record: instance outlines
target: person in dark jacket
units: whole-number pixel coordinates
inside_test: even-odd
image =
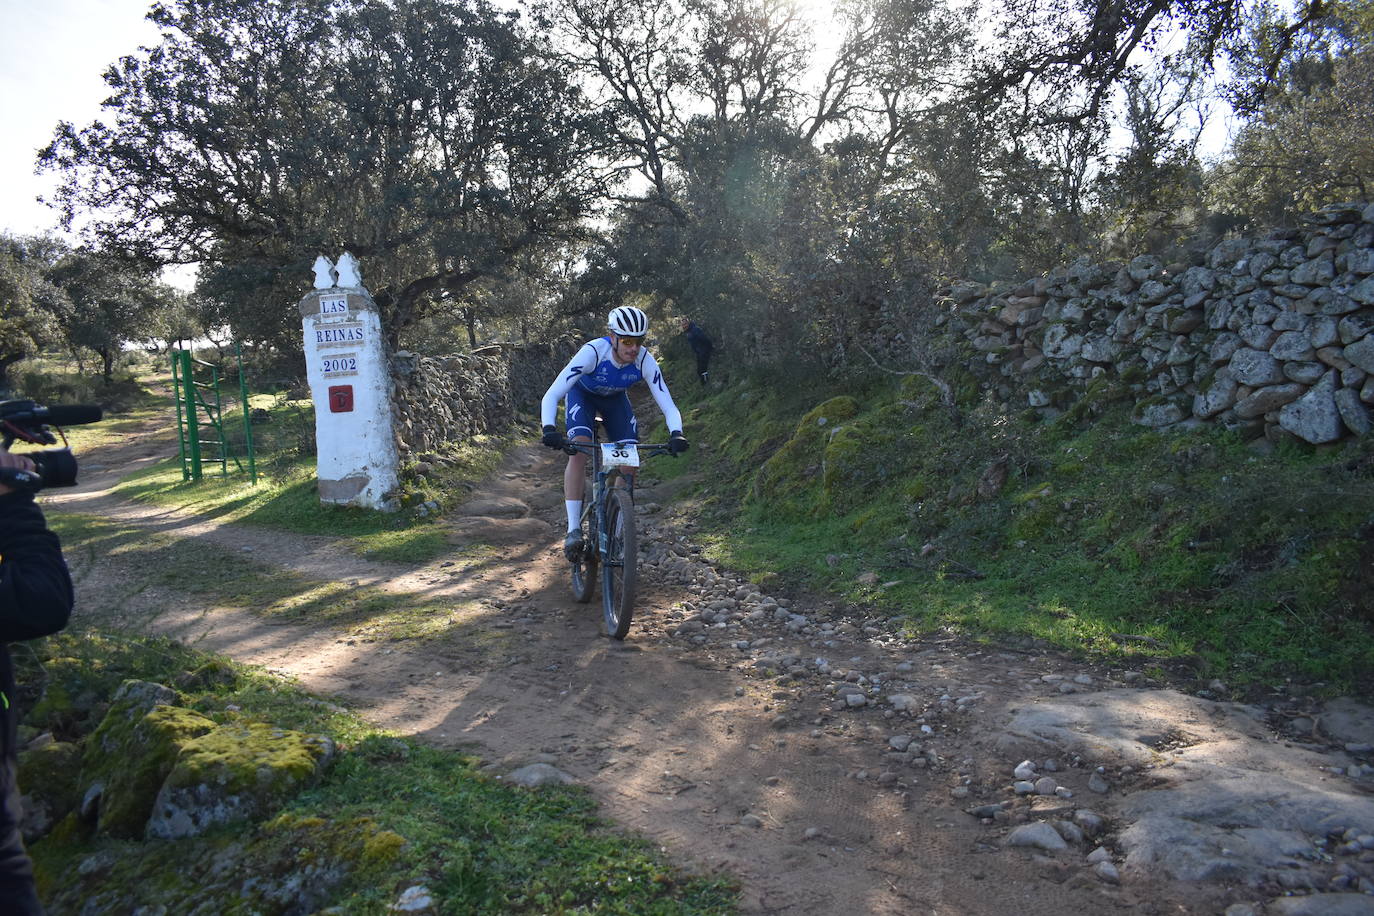
[[[706,333],[692,320],[684,316],[681,320],[681,327],[696,358],[698,376],[703,386],[707,385],[709,362],[714,346],[712,341]]]
[[[7,471],[34,471],[33,463],[27,458],[0,449],[0,911],[9,916],[40,916],[44,912],[36,893],[32,865],[22,842],[20,792],[16,778],[18,752],[16,686],[8,643],[36,638],[58,632],[66,625],[73,605],[73,587],[57,536],[50,531],[30,492],[14,489],[7,484]]]

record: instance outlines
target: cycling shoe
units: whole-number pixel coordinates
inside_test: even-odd
[[[584,545],[583,537],[580,530],[575,530],[567,533],[565,538],[563,547],[565,556],[570,562],[574,563],[578,562],[581,557]]]

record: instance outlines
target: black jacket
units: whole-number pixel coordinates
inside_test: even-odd
[[[73,605],[73,587],[57,536],[48,530],[42,514],[29,493],[0,493],[0,903],[5,913],[40,916],[44,910],[35,893],[32,864],[24,848],[20,828],[22,805],[16,778],[18,748],[17,733],[19,711],[15,705],[15,678],[7,643],[56,633],[66,625]]]
[[[713,349],[713,343],[706,333],[694,322],[689,322],[685,332],[689,344],[694,353],[699,357],[709,356]]]
[[[0,749],[3,753],[0,763],[12,764],[16,755],[18,711],[15,707],[15,682],[7,643],[35,638],[58,632],[67,624],[73,604],[73,587],[57,536],[47,529],[45,519],[29,493],[0,493],[0,693]]]

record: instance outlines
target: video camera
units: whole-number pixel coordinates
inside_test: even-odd
[[[60,426],[90,424],[102,419],[103,411],[98,405],[61,405],[50,408],[42,406],[31,400],[0,400],[0,434],[3,438],[2,447],[7,451],[16,440],[37,444],[56,444],[58,440],[51,431],[53,427],[61,434]],[[36,473],[9,468],[0,469],[0,482],[13,489],[34,492],[44,487],[74,486],[77,481],[77,462],[68,447],[24,453],[35,464]]]

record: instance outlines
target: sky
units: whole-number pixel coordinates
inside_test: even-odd
[[[152,0],[0,0],[0,97],[0,230],[16,235],[38,234],[56,227],[56,212],[35,201],[39,195],[49,195],[55,185],[53,174],[34,175],[36,152],[50,141],[58,122],[64,120],[83,126],[100,116],[100,104],[109,94],[100,74],[120,57],[156,40],[156,29],[143,19]]]

